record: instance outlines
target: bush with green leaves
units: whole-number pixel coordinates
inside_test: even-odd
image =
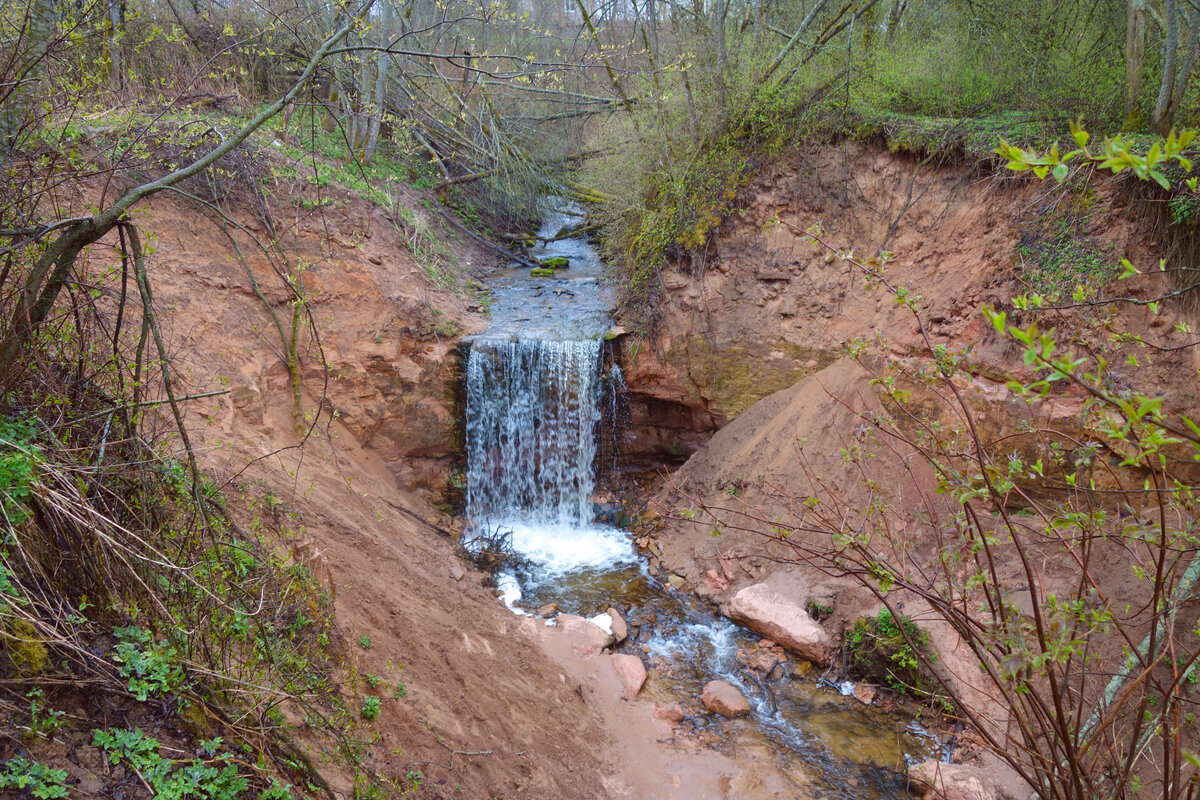
[[[176,648],[164,639],[156,640],[152,633],[137,626],[115,627],[113,631],[118,640],[112,656],[118,665],[118,674],[127,681],[128,689],[143,703],[152,695],[166,695],[176,691],[185,683],[185,676]]]
[[[34,443],[35,433],[34,427],[28,420],[17,417],[0,416],[0,508],[6,528],[19,525],[28,517],[27,504],[31,496],[30,485],[35,476],[35,467],[39,451]]]
[[[920,505],[903,509],[910,526],[897,526],[898,502],[864,470],[861,495],[839,494],[814,476],[810,494],[772,495],[790,508],[791,522],[748,512],[745,528],[759,532],[769,524],[773,553],[854,579],[890,606],[912,598],[958,642],[956,653],[971,655],[970,668],[950,670],[925,648],[922,633],[891,617],[860,621],[846,637],[852,651],[871,653],[867,664],[886,668],[885,680],[905,686],[928,674],[976,740],[1002,760],[1043,800],[1116,800],[1126,798],[1193,798],[1200,787],[1200,758],[1195,753],[1194,699],[1189,694],[1200,666],[1194,598],[1200,583],[1200,403],[1195,392],[1150,389],[1124,367],[1154,364],[1163,374],[1195,377],[1194,352],[1200,345],[1180,298],[1197,289],[1194,270],[1176,270],[1190,285],[1166,269],[1142,272],[1126,260],[1114,280],[1137,284],[1092,301],[1056,304],[1035,291],[980,310],[994,337],[1020,354],[1023,371],[1005,383],[1011,415],[980,424],[993,411],[963,390],[1012,367],[930,335],[921,296],[888,273],[889,254],[864,258],[826,243],[820,229],[800,230],[795,232],[853,269],[912,316],[925,350],[909,358],[864,359],[866,344],[850,353],[875,372],[880,406],[854,413],[861,432],[855,460],[891,455],[922,466]],[[1196,178],[1173,178],[1175,168],[1190,172],[1189,131],[1140,148],[1117,136],[1094,145],[1086,131],[1073,124],[1074,149],[1037,151],[1001,144],[1010,169],[1066,183],[1077,170],[1090,180],[1101,170],[1129,174],[1170,191],[1175,180],[1196,191]],[[1079,412],[1069,421],[1050,416],[1048,398],[1079,403]],[[1096,332],[1087,315],[1103,306],[1105,324]],[[813,463],[801,448],[799,469],[815,476]],[[1153,322],[1170,311],[1174,326]]]
[[[175,760],[161,756],[159,742],[138,730],[117,729],[109,731],[97,730],[93,732],[93,744],[105,751],[111,765],[124,764],[133,769],[154,791],[156,800],[184,800],[191,797],[200,800],[236,800],[244,796],[249,787],[249,779],[240,774],[238,764],[229,758],[218,753],[222,740],[218,738],[200,743],[207,759]],[[290,797],[290,792],[274,783],[266,791],[270,797],[280,800]]]
[[[374,696],[365,696],[362,701],[361,716],[368,721],[373,721],[379,717],[381,710],[381,698]]]
[[[0,789],[10,789],[26,792],[38,800],[53,800],[70,796],[66,785],[67,775],[66,771],[59,769],[53,769],[42,763],[29,760],[23,756],[18,755],[4,763],[0,775]]]
[[[894,616],[889,609],[883,608],[876,617],[860,617],[846,633],[847,665],[852,675],[918,697],[925,697],[933,690],[933,682],[922,672],[922,660],[934,656],[928,649],[930,641],[929,634],[906,615]]]

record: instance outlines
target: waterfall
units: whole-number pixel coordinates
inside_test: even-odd
[[[498,340],[480,339],[472,344],[468,359],[466,379],[467,421],[467,511],[470,527],[484,533],[499,521],[519,517],[532,524],[582,527],[591,521],[591,497],[595,481],[596,429],[601,417],[601,341]]]
[[[596,338],[583,340],[478,338],[472,343],[466,364],[467,538],[483,545],[507,535],[513,551],[538,568],[534,571],[501,574],[496,580],[506,587],[505,600],[510,606],[522,596],[519,585],[527,587],[573,572],[636,562],[636,553],[625,533],[610,526],[593,524],[592,494],[594,489],[601,420],[614,377],[602,375],[604,342]]]

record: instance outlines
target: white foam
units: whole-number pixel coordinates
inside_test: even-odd
[[[613,619],[611,615],[607,613],[602,613],[594,617],[589,618],[589,622],[595,625],[609,635],[613,635],[612,624],[613,626]]]
[[[522,592],[516,577],[508,573],[499,573],[496,578],[496,587],[505,606],[515,613],[522,615],[529,615],[529,612],[514,605],[522,598]]]
[[[512,546],[515,551],[536,563],[549,575],[559,575],[587,568],[603,568],[636,561],[636,552],[628,536],[618,529],[599,525],[578,526],[571,524],[546,524],[506,521],[504,525],[512,530]]]

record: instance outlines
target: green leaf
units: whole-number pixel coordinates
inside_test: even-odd
[[[1090,137],[1088,132],[1082,128],[1082,120],[1070,121],[1070,129],[1073,137],[1077,145],[1082,148],[1086,147],[1088,141]]]
[[[1068,175],[1069,171],[1068,165],[1064,163],[1059,163],[1053,170],[1053,176],[1058,183],[1062,183]]]

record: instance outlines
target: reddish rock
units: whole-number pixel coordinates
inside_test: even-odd
[[[767,637],[808,660],[822,665],[827,664],[830,640],[824,629],[809,616],[802,602],[788,598],[761,582],[744,588],[734,595],[729,608],[729,618]]]
[[[875,688],[867,684],[857,683],[854,687],[853,693],[855,698],[864,704],[871,705],[876,698],[877,692]]]
[[[681,705],[676,703],[665,706],[661,705],[657,707],[654,712],[654,718],[665,721],[673,725],[677,724],[685,718],[686,713]]]
[[[746,697],[733,685],[723,680],[713,680],[706,684],[701,695],[701,700],[704,706],[710,711],[729,718],[733,718],[747,715],[750,710],[750,704]]]
[[[994,782],[983,770],[969,765],[953,764],[930,760],[911,767],[908,774],[915,792],[928,800],[995,800],[997,794]]]
[[[706,581],[713,590],[719,592],[725,591],[730,585],[729,580],[718,574],[716,570],[709,569],[705,574]]]
[[[611,628],[613,632],[614,642],[618,644],[626,639],[628,635],[628,628],[627,624],[623,618],[615,609],[610,607],[606,611],[612,619]]]
[[[735,573],[729,558],[727,557],[723,557],[718,560],[726,580],[732,582],[735,578]]]
[[[537,615],[543,617],[548,618],[554,615],[558,610],[558,603],[554,602],[544,605],[536,610]]]
[[[567,636],[573,652],[578,656],[585,657],[597,655],[612,644],[613,637],[598,626],[587,619],[576,615],[566,614],[560,614],[556,619],[557,627],[561,634]]]
[[[626,654],[613,654],[612,659],[613,667],[624,689],[624,695],[628,698],[635,698],[640,691],[647,678],[647,672],[640,658]]]

